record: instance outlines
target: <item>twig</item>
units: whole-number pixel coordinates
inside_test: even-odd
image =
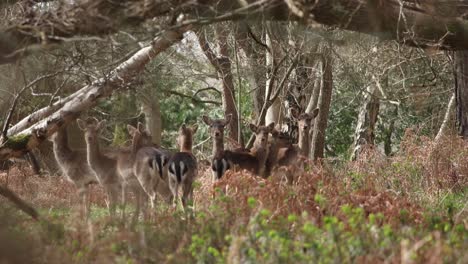
[[[0,195],[4,196],[7,199],[14,204],[17,208],[33,218],[35,220],[39,220],[39,215],[38,213],[33,207],[23,200],[11,190],[6,187],[0,185]]]
[[[270,97],[271,93],[271,88],[266,96],[266,99],[263,105],[259,116],[256,123],[257,126],[261,124],[263,120],[264,119],[268,109],[272,104],[278,97],[285,84],[285,83],[292,71],[295,66],[297,65],[299,56],[299,50],[295,55],[292,62],[289,67],[287,71],[280,82],[277,89],[274,94],[273,97]],[[253,144],[255,137],[253,133],[246,146],[246,148],[250,149]]]
[[[31,87],[40,81],[46,78],[52,77],[56,75],[61,72],[55,72],[55,73],[44,75],[37,78],[25,86],[18,92],[13,101],[3,125],[2,132],[2,141],[6,141],[8,138],[7,131],[8,133],[8,127],[11,121],[12,116],[16,108],[19,99],[23,92],[27,89]]]

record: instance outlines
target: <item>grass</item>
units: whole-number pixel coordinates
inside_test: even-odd
[[[77,212],[78,202],[73,186],[59,178],[22,177],[15,168],[9,177],[8,186],[39,208],[43,221],[37,223],[18,213],[3,203],[0,209],[0,262],[15,263],[317,263],[468,263],[468,183],[468,156],[459,154],[466,152],[467,144],[454,138],[447,138],[437,149],[431,140],[408,137],[404,142],[402,150],[396,157],[386,158],[373,151],[364,152],[361,159],[335,168],[326,163],[322,166],[311,164],[305,168],[288,168],[278,171],[268,180],[260,179],[243,172],[230,172],[213,186],[210,181],[211,175],[208,168],[202,169],[195,190],[195,209],[188,214],[161,203],[148,221],[141,219],[135,227],[129,227],[129,223],[110,219],[104,205],[102,191],[97,185],[92,188],[92,213],[89,221],[82,220]],[[286,185],[283,179],[286,174],[294,175],[294,185]],[[0,182],[6,182],[6,176],[0,174]]]

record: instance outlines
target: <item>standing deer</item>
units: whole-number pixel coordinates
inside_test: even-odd
[[[143,147],[152,145],[151,136],[145,129],[143,123],[138,123],[137,128],[130,125],[127,125],[128,132],[132,138],[132,145],[130,149],[121,150],[117,158],[117,171],[120,176],[122,183],[122,202],[123,204],[122,217],[125,218],[125,209],[127,201],[127,191],[130,190],[134,193],[136,201],[136,208],[133,220],[134,222],[138,219],[141,209],[141,208],[145,201],[145,192],[134,173],[134,166],[138,150]]]
[[[97,179],[95,174],[88,164],[87,160],[86,151],[76,150],[71,149],[69,145],[67,132],[65,126],[62,126],[56,133],[52,135],[51,140],[53,144],[53,150],[55,158],[64,176],[77,187],[81,202],[80,211],[87,216],[89,213],[89,195],[88,184],[97,183]]]
[[[268,155],[268,142],[269,134],[274,128],[274,123],[271,123],[267,126],[257,126],[253,124],[250,124],[250,129],[254,132],[256,137],[253,146],[250,150],[250,152],[240,151],[239,152],[235,151],[225,150],[223,156],[227,161],[229,163],[229,167],[237,166],[241,168],[241,169],[245,169],[259,176],[265,176],[265,166]]]
[[[227,160],[223,157],[224,153],[224,130],[225,126],[229,124],[231,120],[232,114],[228,114],[225,119],[212,119],[205,115],[202,118],[205,123],[209,126],[210,134],[212,138],[213,142],[213,146],[212,153],[213,156],[211,161],[212,177],[213,182],[216,180],[221,178],[225,171],[229,169],[229,164]]]
[[[307,158],[310,152],[310,132],[314,123],[313,121],[319,112],[319,108],[315,108],[310,114],[304,113],[298,116],[299,140],[297,145],[292,145],[288,147],[278,149],[278,160],[277,165],[282,166],[289,165],[297,161],[298,157],[303,157]]]
[[[103,186],[108,198],[106,202],[112,217],[115,213],[115,207],[117,203],[120,191],[121,185],[116,169],[117,161],[113,158],[106,156],[101,150],[99,142],[99,137],[100,133],[105,126],[106,120],[99,121],[95,118],[89,118],[85,121],[78,119],[77,120],[79,128],[84,131],[84,134],[87,147],[87,163],[94,172],[99,182]]]
[[[193,182],[197,176],[198,172],[197,160],[192,153],[193,137],[198,127],[197,125],[190,128],[184,124],[180,127],[177,141],[180,151],[174,154],[170,160],[168,166],[169,186],[172,192],[174,205],[176,205],[179,199],[178,193],[179,185],[182,185],[182,192],[183,190],[182,201],[183,207],[186,208],[188,200],[193,200]]]
[[[169,152],[151,146],[141,148],[136,152],[135,161],[133,167],[133,172],[145,192],[149,197],[151,205],[151,209],[155,207],[156,197],[158,193],[164,198],[168,198],[172,200],[171,192],[168,185],[167,164],[171,156]],[[134,137],[133,144],[139,144],[136,138],[141,137],[141,130],[134,131]]]
[[[277,164],[278,160],[278,153],[280,149],[285,148],[292,146],[291,140],[290,136],[286,133],[280,131],[275,127],[271,132],[271,137],[269,141],[268,150],[268,155],[266,160],[265,169],[265,177],[269,177],[275,165]]]

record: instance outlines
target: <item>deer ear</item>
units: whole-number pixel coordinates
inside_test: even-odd
[[[180,128],[181,130],[185,130],[186,129],[186,125],[187,124],[183,123]]]
[[[252,132],[256,133],[258,129],[258,127],[254,124],[250,123],[249,125],[249,129],[250,128]]]
[[[274,127],[275,129],[275,123],[274,122],[270,123],[267,127],[268,128],[270,132],[273,131]]]
[[[231,122],[232,118],[232,114],[228,114],[225,118],[224,123],[225,126],[229,124]]]
[[[138,121],[137,128],[141,133],[145,132],[145,127],[143,123],[139,122]]]
[[[198,128],[198,125],[194,124],[196,125],[193,125],[191,129],[192,131],[192,135],[195,134]]]
[[[311,114],[312,118],[315,118],[319,113],[319,108],[317,108],[313,110]]]
[[[86,129],[86,125],[84,121],[80,119],[75,120],[77,121],[78,127],[81,129],[79,130],[85,131]]]
[[[204,116],[203,114],[202,119],[206,125],[207,124],[209,127],[212,123],[212,122],[211,118],[205,115]]]
[[[135,133],[137,130],[138,129],[133,126],[128,124],[127,123],[127,128],[129,134],[131,134],[129,135],[133,137]]]
[[[103,129],[106,125],[106,120],[101,120],[97,125],[97,130],[99,130]]]

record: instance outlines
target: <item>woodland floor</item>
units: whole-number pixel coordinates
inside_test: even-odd
[[[456,138],[447,138],[439,146],[426,139],[409,136],[403,143],[401,152],[390,159],[369,151],[358,161],[332,165],[326,160],[323,166],[308,164],[305,169],[284,168],[267,180],[261,179],[244,172],[230,172],[214,186],[210,182],[210,173],[206,167],[200,170],[200,176],[195,185],[194,207],[186,213],[161,204],[149,219],[140,219],[137,225],[132,227],[129,220],[112,220],[108,215],[101,188],[96,185],[91,187],[92,214],[88,221],[82,219],[79,214],[78,199],[74,186],[59,176],[35,176],[26,168],[14,167],[8,172],[0,172],[0,184],[6,185],[39,210],[42,219],[37,222],[18,212],[0,197],[0,263],[351,263],[468,263],[468,144]],[[284,182],[284,175],[294,175],[294,183],[290,185]]]

